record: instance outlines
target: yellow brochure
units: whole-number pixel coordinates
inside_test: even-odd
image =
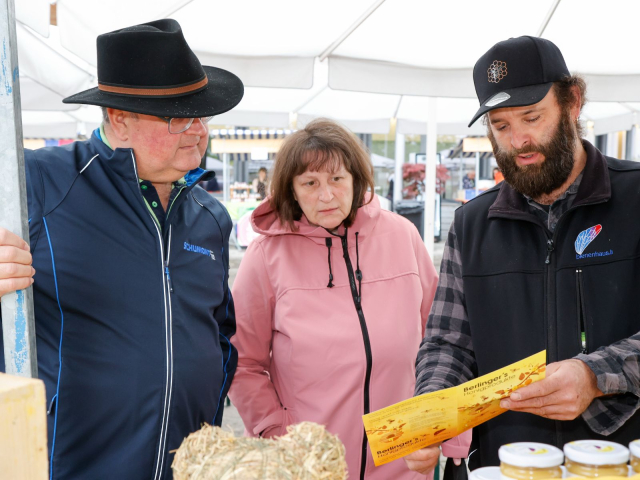
[[[499,402],[516,390],[545,377],[546,361],[546,350],[508,366],[455,387],[417,396],[363,416],[364,424],[376,467],[402,457],[427,446],[449,439],[506,411],[499,406]]]

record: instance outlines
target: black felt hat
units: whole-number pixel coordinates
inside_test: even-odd
[[[202,66],[186,42],[178,22],[171,19],[164,19],[118,30],[97,36],[98,86],[63,99],[64,103],[97,105],[143,114],[174,117],[205,117],[224,113],[238,104],[243,97],[244,89],[242,81],[232,73],[216,67]]]
[[[481,106],[470,122],[469,127],[481,116],[491,110],[500,108],[532,105],[541,101],[547,94],[554,82],[571,75],[560,51],[551,41],[536,37],[522,36],[497,43],[478,60],[474,67],[473,76],[476,92]]]

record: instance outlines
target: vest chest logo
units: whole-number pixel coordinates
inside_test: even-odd
[[[192,245],[187,242],[184,242],[184,250],[209,256],[212,260],[216,259],[213,251],[196,245]]]
[[[597,225],[580,232],[576,239],[575,244],[575,249],[577,254],[581,255],[587,247],[598,235],[602,229],[602,225]]]
[[[583,253],[590,244],[599,234],[602,230],[602,226],[598,224],[579,233],[574,244],[576,253],[576,259],[607,256],[613,254],[613,250],[603,252]]]

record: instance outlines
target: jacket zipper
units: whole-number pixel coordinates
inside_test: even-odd
[[[169,223],[169,231],[167,247],[167,256],[164,264],[165,266],[165,272],[170,293],[173,293],[173,287],[170,275],[169,265],[171,250],[172,227]],[[171,296],[168,296],[169,301],[170,313],[171,311]]]
[[[547,238],[547,255],[545,260],[546,276],[547,280],[546,282],[547,290],[545,296],[547,300],[546,309],[546,315],[547,343],[546,347],[547,353],[547,363],[551,363],[557,361],[557,340],[555,307],[556,303],[555,268],[556,261],[555,256],[552,255],[555,249],[555,240],[561,218],[558,223],[554,232],[552,238]],[[558,421],[554,421],[555,429],[556,445],[562,445],[562,428]]]
[[[168,393],[165,398],[164,429],[164,439],[161,431],[161,446],[160,457],[157,470],[157,479],[162,478],[168,432],[169,418],[172,398],[173,376],[173,352],[172,317],[172,298],[173,289],[170,276],[169,266],[171,250],[172,226],[169,224],[166,252],[166,258],[164,262],[165,270],[166,288],[165,286],[166,297],[168,304],[169,322],[166,331],[167,356],[168,360],[167,370],[169,379],[168,382]]]
[[[546,293],[547,303],[546,307],[547,313],[547,361],[550,363],[557,361],[557,354],[556,328],[554,311],[555,307],[555,258],[551,258],[555,247],[554,248],[555,233],[553,238],[547,238],[547,254],[545,262],[547,273],[547,295]]]
[[[555,313],[556,301],[555,272],[556,259],[553,254],[558,233],[561,225],[571,211],[581,207],[603,203],[607,200],[602,200],[596,202],[572,206],[561,216],[552,235],[549,236],[548,231],[543,226],[543,230],[547,238],[547,255],[545,261],[547,284],[546,296],[547,302],[546,309],[547,325],[547,362],[550,363],[558,361],[557,348],[557,334],[556,327],[557,321]],[[556,420],[555,425],[557,446],[563,445],[562,427],[561,422]],[[532,222],[537,224],[539,222]]]
[[[358,290],[354,273],[348,250],[347,233],[345,229],[345,235],[340,237],[343,250],[343,256],[346,264],[352,296],[359,321],[362,333],[366,357],[366,371],[364,389],[364,415],[370,413],[370,383],[372,367],[372,353],[368,329],[361,304],[361,294]],[[367,437],[363,429],[363,439],[361,457],[360,479],[364,480],[367,456]]]
[[[588,352],[587,346],[586,325],[586,314],[584,302],[584,294],[582,270],[577,268],[576,273],[577,303],[578,321],[578,344],[582,354],[587,354]]]
[[[161,259],[161,269],[163,280],[163,288],[165,315],[166,360],[166,375],[165,396],[163,406],[162,422],[158,450],[154,475],[154,480],[159,480],[162,476],[164,457],[165,452],[168,426],[168,419],[173,378],[172,337],[172,317],[170,303],[170,288],[168,274],[168,258],[165,260],[164,246],[162,234],[156,221],[148,210],[146,209],[149,216],[157,232],[160,247]],[[131,154],[137,184],[139,180],[135,158],[132,151]]]

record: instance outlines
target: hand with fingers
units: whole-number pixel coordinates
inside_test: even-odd
[[[33,278],[35,271],[32,266],[32,258],[29,246],[22,238],[6,229],[0,227],[0,297],[8,293],[29,287],[34,282]]]
[[[594,399],[604,395],[597,387],[596,376],[587,364],[576,358],[549,364],[546,369],[546,377],[542,380],[522,388],[512,393],[510,397],[501,401],[500,407],[511,410],[530,413],[554,420],[573,420],[583,413]]]
[[[404,457],[405,462],[410,470],[426,475],[434,470],[439,460],[441,443],[438,443],[416,451]]]

